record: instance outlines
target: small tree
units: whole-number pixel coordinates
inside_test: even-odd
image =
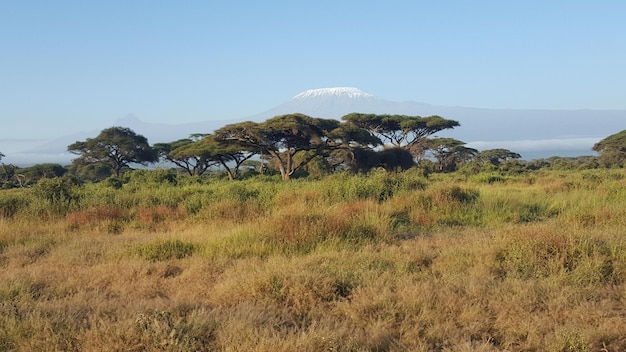
[[[218,139],[215,135],[207,135],[200,143],[203,149],[204,150],[208,151],[210,160],[222,166],[226,171],[230,180],[232,181],[238,176],[239,170],[242,164],[256,154],[254,151],[248,150],[244,147],[232,143],[228,143]]]
[[[438,166],[439,171],[455,171],[458,165],[472,159],[478,152],[477,150],[465,146],[466,143],[452,138],[435,138],[430,140],[428,148],[438,162]]]
[[[12,164],[6,165],[5,163],[1,162],[2,158],[6,156],[4,154],[0,152],[0,166],[1,164],[2,168],[0,171],[0,175],[2,175],[4,179],[4,180],[7,184],[11,179],[12,178],[16,176],[16,172],[17,168],[16,166]],[[20,181],[18,178],[18,182]]]
[[[183,139],[168,143],[158,143],[153,146],[160,157],[178,166],[186,171],[191,176],[198,176],[203,174],[215,163],[211,158],[210,150],[209,152],[200,141],[205,135],[196,134],[187,139]]]
[[[68,146],[68,151],[75,154],[80,155],[78,159],[82,162],[89,163],[96,163],[103,162],[109,165],[113,171],[115,175],[119,177],[123,168],[128,167],[132,163],[145,164],[158,161],[157,154],[154,149],[149,146],[147,139],[143,136],[137,134],[129,128],[119,127],[112,127],[102,131],[96,138],[89,138],[85,141],[78,141]]]
[[[516,159],[520,159],[521,155],[517,153],[512,152],[507,149],[496,148],[498,149],[491,149],[482,151],[476,155],[476,159],[481,165],[485,165],[489,164],[497,166],[506,161]]]
[[[626,130],[609,136],[595,144],[592,149],[600,154],[599,159],[600,164],[607,167],[616,166],[624,166],[626,163]]]
[[[84,161],[77,159],[73,160],[71,165],[69,165],[68,170],[69,174],[73,175],[82,181],[92,181],[96,182],[101,181],[110,177],[114,173],[110,166],[102,162],[94,163],[85,163]]]
[[[44,199],[52,204],[57,204],[64,203],[69,204],[79,200],[79,195],[76,191],[78,184],[77,180],[66,175],[66,176],[50,178],[43,178],[37,182],[34,188],[34,191],[38,198]]]
[[[69,171],[61,165],[56,163],[41,163],[43,164],[38,164],[28,167],[21,169],[20,172],[26,177],[32,180],[38,180],[42,178],[50,178],[62,176]]]

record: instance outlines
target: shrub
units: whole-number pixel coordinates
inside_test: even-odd
[[[604,240],[582,235],[573,236],[556,231],[544,232],[542,227],[534,225],[508,239],[503,248],[496,253],[495,261],[498,267],[496,271],[500,276],[525,279],[538,278],[560,275],[564,275],[568,281],[574,284],[583,286],[601,283],[618,284],[623,280],[625,260],[619,257],[623,249],[623,245],[614,249]]]
[[[136,248],[136,253],[143,258],[152,261],[161,261],[175,259],[181,259],[191,255],[197,250],[197,246],[195,244],[188,242],[184,242],[180,240],[162,240],[160,241],[154,242],[143,245]]]
[[[4,197],[0,198],[0,217],[10,218],[17,214],[20,210],[28,206],[29,202],[28,199],[22,196],[18,195],[19,196],[12,196]]]
[[[167,184],[172,185],[177,185],[177,176],[175,171],[170,169],[157,169],[155,170],[135,170],[126,174],[128,175],[129,183],[136,185],[144,185],[149,184],[154,186]]]
[[[114,189],[121,189],[123,185],[123,181],[120,177],[112,176],[105,180],[105,184],[109,187],[113,188]]]
[[[464,189],[456,185],[449,188],[444,188],[439,190],[435,195],[438,199],[441,204],[450,203],[457,203],[470,204],[475,202],[479,197],[479,193],[477,190],[469,189]]]
[[[556,216],[558,214],[558,210],[551,208],[544,204],[536,203],[532,203],[528,204],[522,204],[518,212],[516,220],[519,222],[529,222],[540,221],[550,217]]]
[[[48,178],[44,178],[39,181],[34,188],[34,192],[39,198],[47,200],[50,204],[69,203],[78,201],[79,197],[76,191],[77,181],[70,177],[64,176],[65,177]]]
[[[399,193],[426,188],[426,181],[420,176],[412,172],[393,174],[389,174],[383,169],[378,169],[367,174],[354,176],[349,173],[345,173],[331,176],[324,180],[324,187],[327,199],[333,201],[344,201],[372,199],[377,201],[382,202],[391,198]]]

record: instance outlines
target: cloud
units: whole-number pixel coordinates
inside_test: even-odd
[[[552,152],[557,151],[587,151],[592,152],[592,148],[595,143],[599,142],[602,138],[566,138],[562,139],[523,140],[495,141],[476,141],[467,143],[467,146],[473,148],[480,150],[484,150],[500,148],[508,149],[514,152],[522,153],[525,152],[541,152],[548,151]]]

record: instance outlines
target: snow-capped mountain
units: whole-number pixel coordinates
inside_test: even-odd
[[[288,101],[274,108],[257,115],[252,116],[250,119],[257,121],[265,120],[274,116],[292,113],[302,113],[314,117],[319,117],[339,119],[343,116],[354,112],[375,113],[379,114],[388,113],[400,113],[407,110],[404,103],[393,102],[382,99],[356,88],[350,87],[334,87],[306,90],[296,95]],[[427,104],[416,103],[414,102],[410,105],[418,105],[425,108]]]
[[[349,87],[335,87],[333,88],[328,88],[312,89],[304,91],[298,94],[291,99],[294,100],[298,100],[311,98],[330,97],[345,97],[353,99],[362,99],[375,98],[372,94],[366,93],[361,90],[357,88]]]

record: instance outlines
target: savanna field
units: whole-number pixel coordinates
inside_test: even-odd
[[[510,176],[483,173],[466,177],[458,173],[423,175],[418,169],[395,174],[379,170],[365,175],[335,174],[317,179],[295,179],[284,182],[277,176],[262,176],[236,181],[214,178],[183,177],[166,170],[129,172],[124,178],[80,185],[65,183],[65,178],[45,179],[30,188],[0,189],[0,351],[626,351],[626,169],[602,169],[571,171],[541,170]]]

